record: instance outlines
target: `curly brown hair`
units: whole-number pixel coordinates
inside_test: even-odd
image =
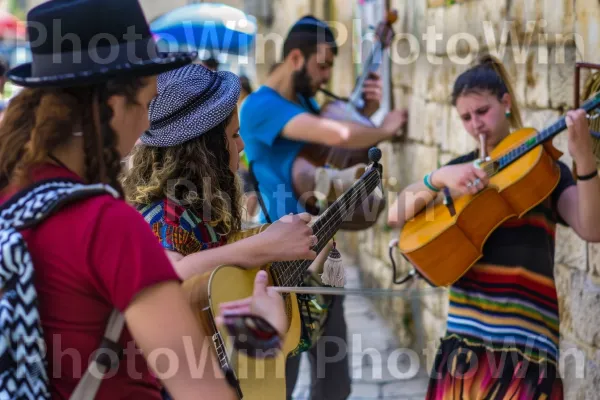
[[[30,171],[33,166],[46,160],[55,148],[68,141],[72,136],[74,127],[80,127],[83,134],[85,161],[84,180],[88,183],[107,183],[124,195],[118,178],[121,167],[121,157],[117,149],[118,137],[110,125],[113,111],[106,101],[113,95],[125,95],[128,104],[136,104],[137,93],[147,82],[142,78],[119,78],[94,85],[62,88],[25,88],[10,101],[0,125],[0,190],[4,191],[9,186],[23,187],[31,183]]]
[[[230,153],[228,147],[225,129],[232,118],[232,113],[225,121],[198,137],[179,145],[168,147],[156,147],[139,144],[131,153],[131,166],[127,172],[123,174],[122,182],[128,201],[137,208],[168,198],[189,209],[214,228],[221,235],[227,235],[241,230],[241,191],[239,179],[229,168]]]

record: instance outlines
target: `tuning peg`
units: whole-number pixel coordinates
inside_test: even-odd
[[[586,118],[589,120],[593,120],[597,119],[600,115],[600,114],[596,113],[592,115],[588,114],[586,114]]]

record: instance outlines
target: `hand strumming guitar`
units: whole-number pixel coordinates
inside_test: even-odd
[[[220,304],[220,313],[215,319],[217,325],[226,327],[229,333],[234,339],[234,346],[238,351],[242,351],[253,357],[261,358],[275,356],[281,348],[289,322],[286,315],[282,296],[271,288],[268,287],[268,277],[266,271],[259,271],[255,278],[253,295],[244,299]]]

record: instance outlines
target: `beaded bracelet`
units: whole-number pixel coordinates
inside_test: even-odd
[[[431,179],[431,173],[430,173],[426,175],[425,174],[424,181],[423,179],[425,185],[431,190],[435,192],[440,192],[440,189],[437,188],[432,184]]]

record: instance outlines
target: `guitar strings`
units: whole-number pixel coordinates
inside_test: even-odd
[[[347,198],[342,198],[340,203],[338,203],[333,211],[329,207],[317,222],[322,219],[337,217],[343,214],[348,208],[348,204],[353,202],[361,195],[360,190],[356,188],[362,185],[365,189],[371,184],[379,178],[379,171],[372,169],[371,174],[361,182],[360,181],[356,183],[351,187],[350,191],[352,191]],[[297,282],[301,276],[302,271],[299,272],[293,272],[292,276],[288,277],[285,283],[279,282],[278,283],[288,286],[295,281]],[[310,260],[295,260],[284,264],[293,269],[297,268],[299,271],[303,264]],[[325,225],[313,233],[318,238],[322,233],[331,234],[333,228]],[[317,246],[319,253],[324,246],[319,239]],[[275,273],[277,280],[280,281],[279,273]],[[285,268],[284,272],[290,268]],[[345,207],[340,206],[345,204]]]
[[[339,204],[346,205],[346,207],[336,206],[332,213],[328,208],[329,213],[326,211],[321,217],[325,219],[335,217],[343,213],[348,208],[346,204],[355,200],[359,194],[356,188],[357,186],[364,185],[365,188],[373,180],[378,177],[378,171],[376,171],[369,176],[360,183],[355,184],[351,189],[352,191],[348,197],[343,199]],[[290,282],[298,281],[301,277],[303,270],[301,270],[302,264],[307,262],[309,260],[296,260],[284,264],[286,267],[283,272],[287,271],[291,268],[297,271],[287,278],[286,282],[282,283],[285,285],[290,285]],[[325,232],[330,235],[332,228],[324,225],[314,233],[317,237],[321,234]],[[321,251],[324,246],[319,241],[317,245],[318,251]],[[276,278],[280,281],[279,273],[276,273]]]
[[[350,203],[355,200],[359,194],[356,188],[361,185],[365,187],[379,176],[378,170],[377,170],[361,182],[354,185],[350,190],[352,191],[347,198],[343,198],[340,204],[345,204]],[[295,260],[291,262],[285,263],[286,267],[283,272],[286,272],[291,267],[298,271],[288,278],[284,285],[288,286],[291,282],[298,281],[301,277],[301,273],[300,269],[301,265],[309,260]],[[336,210],[330,211],[331,208],[325,211],[321,218],[328,218],[335,217],[344,212],[347,206],[343,208],[336,206]],[[325,225],[323,227],[317,230],[317,232],[313,232],[317,237],[325,231],[329,235],[331,232],[332,228]],[[317,251],[321,251],[324,246],[318,241],[317,248],[322,247]],[[276,277],[279,282],[280,278],[279,273],[276,273]]]

